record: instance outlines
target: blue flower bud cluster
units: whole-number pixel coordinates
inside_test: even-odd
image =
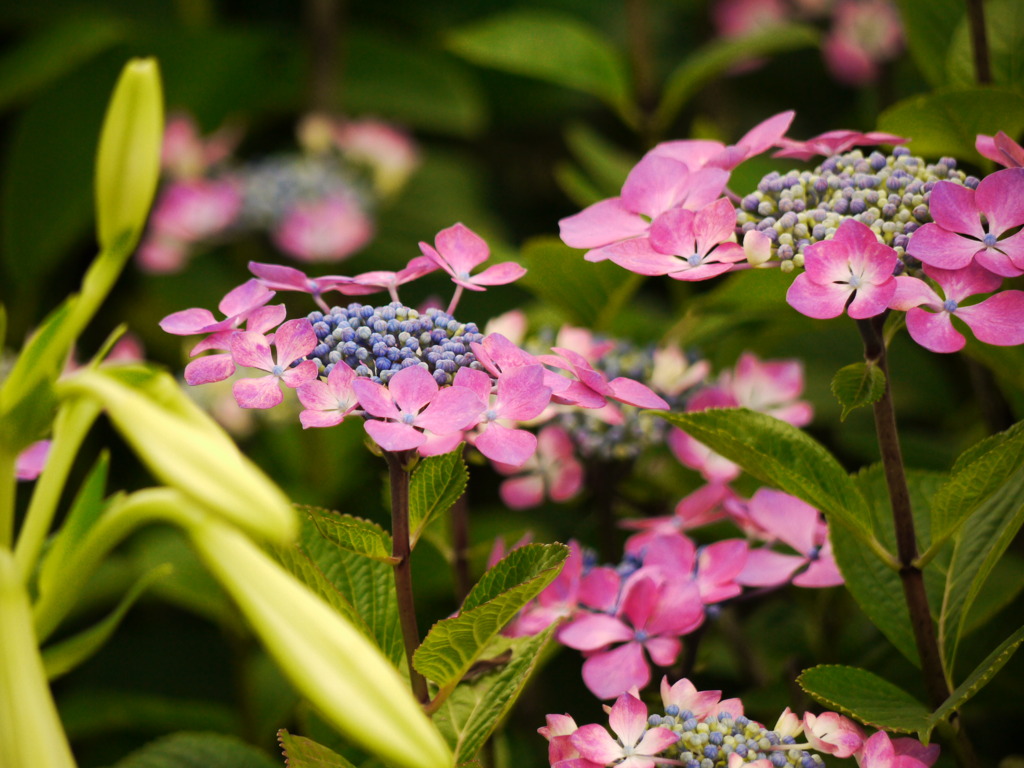
[[[947,180],[975,189],[980,181],[956,169],[956,159],[944,158],[930,165],[903,147],[896,147],[890,156],[874,151],[867,156],[860,150],[830,157],[812,171],[772,172],[762,179],[756,191],[743,198],[738,209],[737,225],[744,233],[752,229],[764,232],[771,240],[773,255],[782,261],[784,270],[802,266],[804,249],[810,244],[831,238],[844,219],[853,218],[869,226],[885,244],[894,248],[903,260],[910,235],[923,224],[931,221],[928,205],[931,190],[937,182]]]
[[[689,710],[679,711],[676,706],[670,704],[665,715],[652,714],[649,718],[649,725],[664,727],[680,734],[680,740],[662,752],[660,756],[679,760],[685,768],[726,768],[731,753],[739,754],[745,763],[767,758],[775,768],[789,766],[796,768],[820,768],[825,765],[820,755],[801,749],[778,749],[783,745],[796,743],[792,736],[781,737],[775,732],[743,716],[733,718],[728,712],[698,720]]]
[[[320,201],[332,197],[346,197],[357,201],[364,211],[370,207],[368,195],[350,173],[332,156],[277,155],[265,158],[242,167],[234,175],[241,181],[243,202],[237,225],[244,228],[263,228],[272,226],[298,204]]]
[[[463,323],[442,311],[431,307],[423,314],[396,301],[381,307],[352,303],[345,307],[333,307],[329,313],[314,311],[308,315],[319,343],[307,359],[317,362],[321,376],[326,377],[336,364],[344,364],[354,369],[357,375],[385,385],[398,370],[415,365],[425,366],[440,386],[450,385],[457,371],[464,367],[483,369],[471,350],[470,344],[482,342],[483,338],[475,323]]]

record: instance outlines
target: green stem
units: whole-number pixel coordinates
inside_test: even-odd
[[[411,569],[411,556],[409,513],[409,472],[406,466],[414,453],[410,451],[394,452],[382,451],[388,466],[391,496],[392,530],[392,554],[396,561],[393,565],[398,606],[398,611],[408,665],[412,691],[417,700],[425,704],[430,700],[425,678],[413,666],[413,655],[420,642],[415,610]]]
[[[0,550],[9,550],[13,541],[16,492],[16,466],[17,456],[5,450],[5,446],[0,445]]]
[[[983,0],[967,0],[967,14],[969,25],[975,73],[978,84],[982,85],[991,84],[992,79]]]

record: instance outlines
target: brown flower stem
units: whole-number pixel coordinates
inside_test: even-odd
[[[983,0],[967,0],[966,4],[975,73],[978,84],[983,85],[992,83],[992,78]]]
[[[430,700],[425,678],[413,667],[413,655],[420,642],[416,616],[412,582],[409,512],[409,484],[410,474],[407,467],[413,453],[409,451],[396,452],[382,451],[388,466],[391,496],[392,528],[392,555],[395,559],[394,570],[399,619],[407,658],[411,686],[414,695],[422,704]]]

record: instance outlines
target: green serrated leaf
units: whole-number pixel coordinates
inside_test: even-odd
[[[949,565],[945,592],[939,624],[939,640],[946,669],[952,672],[960,639],[963,634],[971,606],[997,563],[1024,523],[1024,466],[1019,466],[1009,478],[983,501],[957,533],[952,558]]]
[[[419,672],[443,689],[452,689],[482,655],[490,642],[519,611],[554,579],[568,553],[568,548],[560,544],[528,545],[529,551],[515,550],[491,569],[482,580],[483,586],[474,587],[466,601],[473,607],[463,609],[457,616],[441,620],[434,625],[414,655],[413,664]],[[525,580],[513,584],[512,576],[524,576]]]
[[[820,665],[804,671],[797,679],[798,684],[817,701],[862,723],[879,729],[907,733],[919,732],[926,729],[929,712],[927,707],[907,692],[875,674],[863,669],[839,665]]]
[[[680,63],[668,78],[662,99],[655,112],[654,121],[659,130],[666,130],[682,109],[699,90],[713,80],[726,73],[740,62],[784,52],[818,45],[820,34],[812,26],[793,24],[758,27],[757,32],[741,37],[716,39],[697,50]]]
[[[454,751],[456,765],[464,764],[472,759],[511,709],[529,678],[557,626],[553,626],[535,636],[520,638],[497,638],[484,655],[489,658],[502,658],[510,652],[510,658],[474,680],[460,684],[432,718]]]
[[[1024,0],[989,0],[984,7],[986,33],[992,82],[997,85],[1018,88],[1024,87]],[[952,36],[949,47],[944,54],[948,80],[951,85],[959,87],[969,87],[977,83],[970,28],[967,18],[962,17]]]
[[[945,84],[946,73],[945,62],[953,35],[961,19],[965,18],[965,4],[960,0],[896,0],[903,20],[903,27],[909,50],[920,70],[932,87],[938,87]]]
[[[983,163],[983,159],[974,148],[977,133],[992,135],[1001,130],[1015,136],[1024,131],[1024,95],[1014,90],[994,87],[968,89],[944,88],[925,95],[915,96],[901,101],[884,111],[879,117],[878,126],[880,130],[912,138],[908,146],[914,153],[927,157],[953,156],[975,164]]]
[[[1024,627],[1021,627],[998,647],[980,664],[968,676],[953,692],[950,696],[928,719],[928,731],[960,708],[986,685],[1009,660],[1024,641]]]
[[[628,70],[619,52],[600,32],[571,16],[545,11],[528,9],[503,13],[450,32],[445,40],[449,50],[476,64],[539,79],[596,96],[614,108],[628,124],[635,120]]]
[[[279,763],[257,748],[233,736],[214,733],[196,733],[182,732],[169,735],[152,742],[116,763],[112,768],[280,768]]]
[[[96,653],[112,635],[129,609],[152,584],[173,572],[173,566],[165,564],[150,571],[137,580],[112,612],[100,622],[83,631],[46,648],[42,652],[45,671],[48,679],[52,681],[70,671]]]
[[[899,575],[859,542],[841,533],[831,535],[833,552],[848,589],[866,615],[906,658],[915,664],[919,663],[914,637]],[[871,511],[875,533],[881,545],[891,551],[895,550],[895,535],[890,502],[883,467],[878,463],[859,472],[853,479]],[[908,469],[906,476],[920,546],[926,547],[929,540],[929,500],[944,479],[944,475]]]
[[[607,329],[622,308],[640,286],[643,277],[625,271],[611,262],[586,263],[581,252],[565,245],[556,237],[537,237],[529,240],[522,249],[521,263],[529,270],[520,283],[540,299],[562,311],[569,322],[598,330]]]
[[[351,762],[327,747],[309,738],[291,734],[286,729],[280,729],[278,733],[278,741],[283,753],[288,768],[354,768]]]
[[[376,523],[365,519],[310,506],[299,506],[305,512],[323,537],[338,547],[384,563],[393,564],[396,560],[391,553],[392,548],[390,535]]]
[[[447,454],[423,458],[413,472],[409,487],[409,518],[411,547],[415,545],[425,529],[439,516],[445,514],[464,492],[468,481],[468,470],[462,457],[464,447],[460,446]]]
[[[704,411],[685,413],[652,411],[742,467],[753,476],[807,502],[825,513],[830,523],[840,523],[864,541],[872,541],[872,517],[864,499],[853,482],[833,455],[820,444],[794,426],[765,414],[744,409],[709,409]]]
[[[969,518],[982,502],[1010,481],[1024,463],[1024,421],[1003,433],[989,438],[971,448],[957,460],[950,478],[937,492],[932,505],[933,536],[940,541],[952,534]]]
[[[835,374],[831,384],[831,391],[843,408],[840,421],[844,421],[848,414],[857,408],[877,402],[885,392],[885,373],[874,363],[859,362],[844,367]]]

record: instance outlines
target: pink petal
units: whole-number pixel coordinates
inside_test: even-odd
[[[472,277],[472,282],[479,286],[505,285],[516,281],[526,274],[527,270],[520,265],[514,262],[504,262],[491,266]]]
[[[364,428],[368,435],[384,450],[395,452],[417,448],[424,443],[426,439],[422,432],[417,430],[410,425],[400,422],[369,419],[364,422]]]
[[[299,417],[303,429],[313,428],[332,427],[338,425],[344,420],[346,413],[340,410],[304,410],[300,412]]]
[[[664,727],[655,727],[647,730],[636,747],[636,753],[646,755],[657,755],[670,746],[680,740],[681,736],[669,729]]]
[[[856,319],[863,319],[876,316],[885,311],[895,294],[897,286],[895,280],[890,277],[889,282],[878,284],[864,283],[857,289],[855,295],[847,310],[849,317]]]
[[[533,456],[536,450],[537,440],[536,436],[526,430],[518,429],[508,429],[492,421],[475,440],[474,444],[480,452],[490,459],[514,467],[520,467]]]
[[[635,238],[620,242],[603,249],[604,256],[622,267],[637,274],[651,276],[665,275],[683,268],[687,265],[674,255],[662,253],[654,249],[649,238]]]
[[[269,343],[264,335],[260,333],[246,331],[234,334],[230,340],[231,353],[237,365],[269,371],[273,369],[274,362],[271,356]]]
[[[612,763],[624,756],[622,746],[615,741],[602,726],[595,724],[589,724],[580,727],[569,736],[572,744],[584,758],[604,766]]]
[[[958,309],[954,314],[969,326],[979,340],[989,344],[1004,346],[1024,344],[1024,291],[1008,290],[996,294],[978,304]]]
[[[737,583],[748,586],[776,586],[786,583],[797,569],[807,562],[806,558],[778,553],[766,548],[750,550],[745,567],[736,579]]]
[[[227,317],[238,315],[265,304],[274,296],[274,292],[270,290],[255,279],[251,279],[227,293],[218,306],[219,310]]]
[[[819,513],[815,508],[802,500],[786,493],[769,488],[763,487],[758,490],[750,500],[749,511],[751,519],[772,538],[778,538],[802,554],[807,554],[814,548],[816,527],[819,521]]]
[[[617,603],[621,584],[621,579],[618,574],[613,568],[606,566],[598,566],[593,568],[581,579],[578,596],[580,603],[596,610],[605,611],[611,611]]]
[[[647,707],[637,698],[628,694],[619,697],[613,705],[609,714],[609,725],[624,746],[635,747],[639,742],[647,729]]]
[[[934,313],[918,308],[913,308],[907,312],[906,318],[907,330],[913,340],[925,348],[938,353],[950,353],[958,351],[964,347],[966,343],[965,337],[953,327],[949,313],[943,311]]]
[[[600,653],[590,657],[583,663],[582,672],[583,680],[589,690],[600,699],[605,699],[620,695],[634,686],[644,688],[650,680],[650,670],[643,654],[642,646],[636,642],[629,642],[612,650]]]
[[[980,241],[964,237],[942,228],[938,224],[928,223],[919,228],[912,235],[907,246],[907,253],[928,265],[949,270],[963,268],[971,262],[977,252],[983,249],[983,245]]]
[[[655,608],[660,596],[658,586],[654,580],[637,572],[634,578],[629,581],[626,587],[619,614],[627,616],[634,629],[646,629],[646,625]]]
[[[807,570],[794,577],[793,582],[796,586],[812,588],[821,588],[841,585],[845,582],[838,568],[831,553],[831,549],[823,548],[817,559],[812,560]]]
[[[1011,168],[998,171],[982,179],[975,193],[975,201],[979,210],[984,213],[988,223],[988,231],[998,235],[1024,223],[1024,168]],[[937,183],[936,188],[943,185]],[[934,198],[935,188],[931,196]]]
[[[851,291],[848,285],[830,282],[824,285],[813,281],[807,271],[797,276],[787,291],[786,300],[792,307],[802,314],[817,319],[829,319],[837,317],[843,313]]]
[[[486,406],[472,390],[464,387],[450,387],[437,391],[435,381],[435,393],[426,409],[416,417],[414,424],[438,435],[447,435],[467,429],[476,423]],[[422,370],[432,383],[433,380],[425,370],[417,366],[416,370]],[[400,374],[396,374],[388,384],[393,384]],[[405,409],[411,413],[413,409]]]
[[[535,418],[546,408],[550,401],[551,390],[543,385],[545,371],[541,365],[516,368],[501,376],[498,381],[498,388],[496,410],[502,417],[523,421]]]
[[[352,387],[361,408],[371,415],[376,417],[397,420],[401,420],[401,414],[395,405],[387,388],[382,385],[364,378],[357,378],[352,383]]]
[[[667,211],[652,222],[649,243],[650,247],[660,254],[670,254],[683,257],[687,257],[696,251],[696,237],[694,233],[695,212],[685,209],[675,208]]]
[[[676,637],[654,636],[642,643],[654,664],[663,667],[667,667],[674,664],[682,648],[682,642]]]
[[[477,234],[461,223],[457,223],[451,227],[440,231],[435,238],[436,249],[456,273],[469,272],[476,266],[487,260],[490,255],[489,249],[485,241]]]
[[[979,207],[974,191],[956,183],[941,180],[932,189],[929,200],[929,210],[934,223],[947,231],[970,235],[980,240],[984,238],[985,232],[981,225]]]
[[[640,216],[624,207],[620,198],[611,198],[591,205],[578,213],[560,220],[560,236],[563,242],[570,247],[591,249],[600,248],[615,242],[645,234],[651,224]]]
[[[192,361],[184,368],[184,380],[190,385],[197,385],[225,380],[235,372],[236,368],[231,354],[217,354],[203,357]]]
[[[789,128],[795,115],[795,111],[789,110],[777,114],[763,121],[749,131],[736,144],[745,148],[749,156],[760,154],[777,143]]]
[[[275,332],[274,340],[279,364],[287,366],[311,353],[317,344],[317,338],[309,320],[305,318],[299,318],[285,323]]]
[[[574,649],[584,651],[596,651],[614,643],[630,641],[633,637],[633,631],[617,618],[602,613],[584,613],[563,626],[559,632],[559,642]]]
[[[422,364],[400,370],[388,381],[387,388],[396,404],[401,411],[408,413],[417,413],[430,403],[439,390],[438,384]]]
[[[925,305],[932,309],[940,309],[944,302],[926,282],[917,278],[906,276],[899,276],[895,278],[897,287],[893,297],[890,302],[889,307],[900,311],[905,311],[918,306]]]
[[[653,219],[676,205],[680,200],[689,176],[689,170],[686,165],[669,158],[648,154],[631,170],[622,188],[622,203],[627,209]]]
[[[315,362],[307,360],[292,368],[287,369],[280,377],[284,384],[290,388],[295,388],[307,383],[311,382],[317,379],[318,375],[318,369]]]
[[[608,396],[612,399],[642,408],[669,410],[671,405],[647,386],[631,379],[620,377],[608,383],[611,392]]]
[[[41,440],[31,444],[17,456],[15,464],[15,479],[26,481],[35,479],[43,472],[50,450],[52,440]]]
[[[693,228],[697,243],[697,252],[703,256],[710,252],[715,245],[728,241],[734,234],[736,223],[736,211],[731,202],[726,198],[721,198],[698,211],[694,217]]]
[[[502,482],[499,488],[499,494],[503,502],[512,509],[526,509],[538,506],[544,501],[544,482],[541,476],[532,474],[521,477],[508,479]]]
[[[218,323],[213,315],[209,310],[202,308],[191,308],[168,315],[159,321],[159,325],[165,332],[177,335],[190,335],[208,332],[219,329],[217,325],[224,325],[224,323]]]
[[[284,397],[279,386],[277,377],[270,375],[257,378],[241,379],[233,383],[232,390],[237,404],[243,408],[264,409],[271,408],[281,403]]]

